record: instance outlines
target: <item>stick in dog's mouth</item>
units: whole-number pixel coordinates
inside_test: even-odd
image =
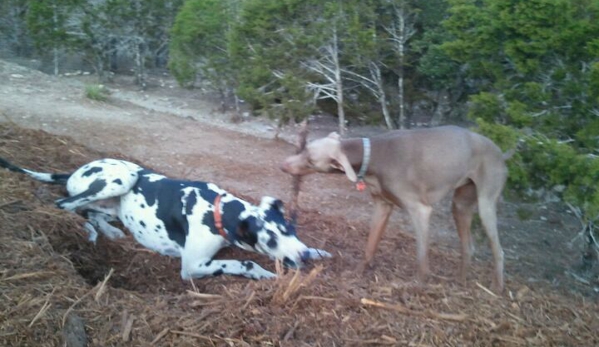
[[[290,215],[291,223],[294,227],[297,225],[298,209],[299,209],[298,202],[299,194],[301,186],[302,179],[302,175],[293,175],[292,180],[292,199],[290,209]],[[307,141],[308,129],[308,119],[306,118],[301,124],[300,129],[298,133],[298,138],[296,154],[300,153],[305,149]]]

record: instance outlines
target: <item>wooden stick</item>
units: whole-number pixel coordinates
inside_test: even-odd
[[[292,223],[295,226],[297,222],[298,208],[299,210],[298,201],[299,195],[302,178],[304,176],[298,175],[294,175],[292,179],[292,199],[290,211],[290,215]],[[307,141],[308,129],[308,121],[306,118],[301,124],[300,130],[298,134],[298,141],[296,155],[300,153],[305,149]]]

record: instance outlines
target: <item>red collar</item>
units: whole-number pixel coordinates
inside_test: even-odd
[[[215,226],[217,229],[219,233],[223,238],[227,239],[227,232],[224,230],[222,220],[222,216],[220,208],[220,204],[222,196],[222,195],[219,194],[215,199],[214,204],[214,213],[213,211],[214,216]]]

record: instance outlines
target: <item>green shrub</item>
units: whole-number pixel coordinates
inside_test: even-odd
[[[109,93],[109,91],[102,85],[86,85],[85,90],[85,94],[87,98],[98,101],[102,101],[102,102],[107,100]]]
[[[599,218],[599,157],[594,156],[579,152],[571,143],[558,141],[535,132],[528,134],[505,125],[492,124],[479,119],[477,122],[479,126],[478,131],[490,138],[503,149],[512,148],[519,142],[518,150],[515,156],[507,162],[509,170],[508,187],[516,190],[524,194],[532,189],[543,189],[547,191],[551,190],[565,202],[581,210],[583,223],[589,223]]]
[[[524,221],[532,219],[533,213],[530,209],[520,207],[516,211],[519,220]]]
[[[491,139],[494,143],[498,145],[503,152],[506,152],[517,148],[519,139],[522,135],[519,131],[509,126],[489,123],[480,118],[476,120],[478,125],[477,131]],[[509,172],[508,177],[508,186],[517,191],[525,191],[530,185],[529,178],[530,174],[523,163],[523,155],[519,150],[507,162]]]
[[[517,101],[513,101],[509,103],[506,111],[509,122],[515,126],[520,127],[531,126],[533,120],[527,107],[524,103]]]

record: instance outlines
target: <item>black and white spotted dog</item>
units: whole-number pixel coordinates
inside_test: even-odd
[[[161,254],[182,258],[181,278],[185,279],[224,274],[239,275],[254,279],[271,278],[276,275],[251,261],[225,260],[212,260],[213,256],[223,247],[234,245],[246,250],[258,252],[279,260],[289,267],[301,267],[306,260],[332,256],[325,251],[308,247],[297,238],[294,227],[285,221],[282,201],[269,197],[263,197],[259,206],[255,206],[230,194],[211,183],[172,179],[143,168],[133,163],[121,160],[105,159],[94,161],[69,174],[54,174],[37,172],[17,167],[0,157],[0,166],[13,171],[24,173],[42,182],[65,184],[70,197],[57,200],[56,205],[62,209],[79,212],[88,218],[85,227],[89,234],[89,240],[95,243],[98,230],[110,239],[124,238],[124,232],[108,223],[119,219],[142,245]]]

